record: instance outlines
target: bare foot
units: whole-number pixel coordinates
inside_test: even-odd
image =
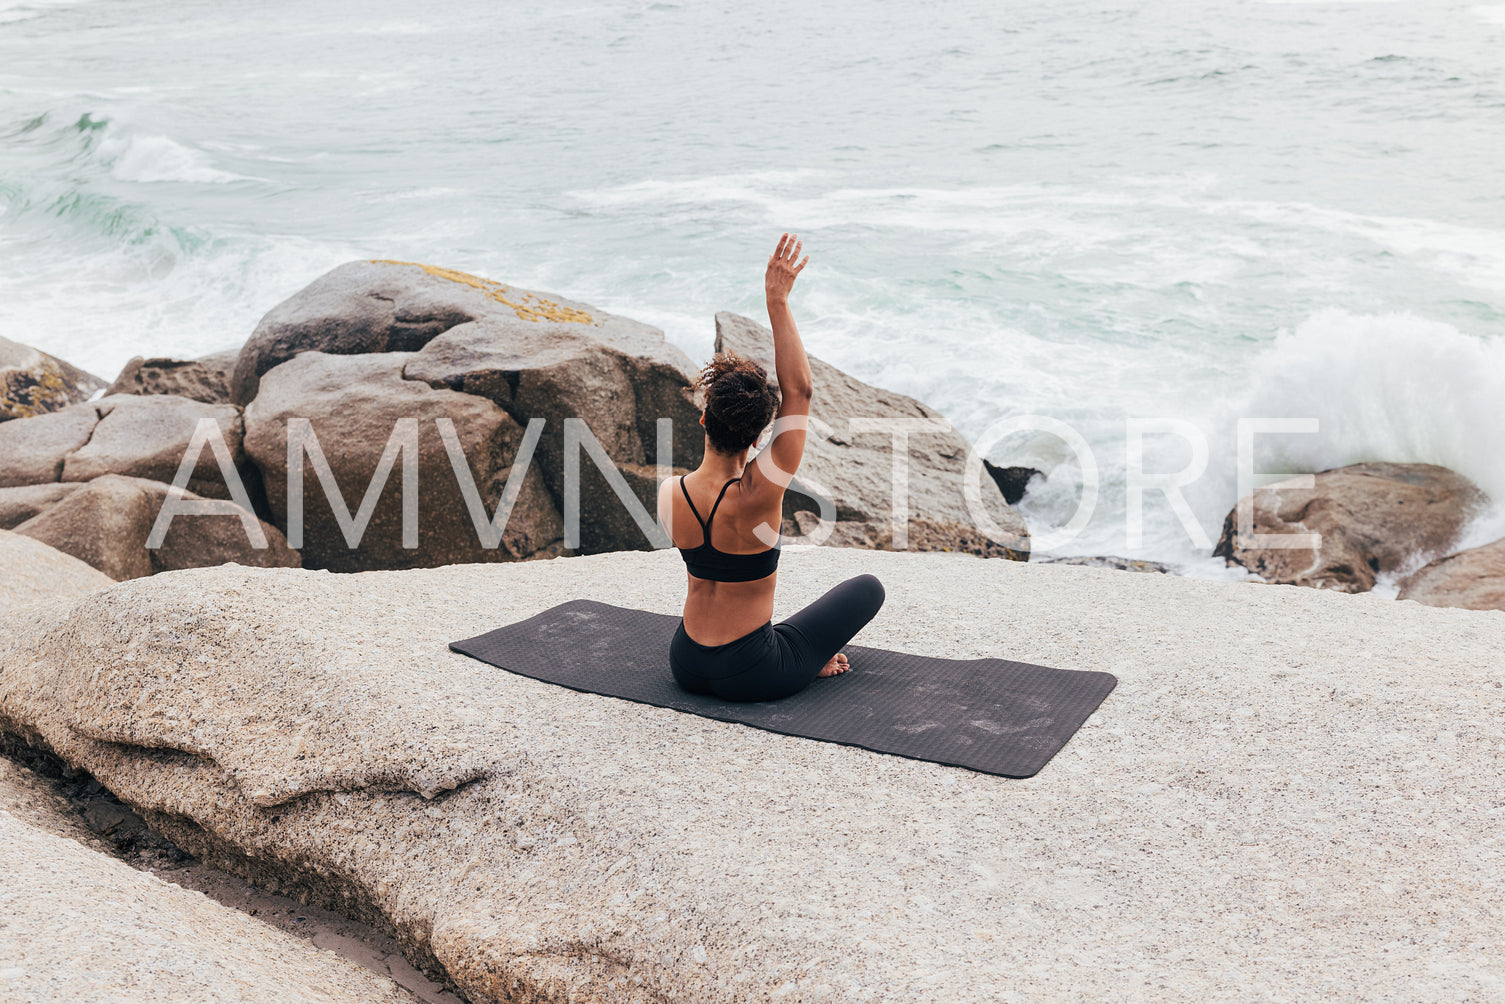
[[[837,653],[824,667],[819,673],[817,678],[830,677],[844,673],[850,670],[850,666],[847,657],[844,653]]]

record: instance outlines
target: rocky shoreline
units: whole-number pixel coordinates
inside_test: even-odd
[[[43,1000],[48,981],[105,989],[147,979],[200,990],[249,965],[241,999],[409,1000],[401,987],[114,868],[98,833],[138,834],[154,854],[187,853],[248,883],[364,923],[467,1001],[838,1001],[1128,999],[1173,982],[1179,1000],[1229,994],[1487,997],[1505,978],[1481,946],[1502,926],[1492,794],[1500,771],[1505,541],[1457,552],[1461,533],[1490,500],[1458,474],[1432,465],[1367,462],[1272,486],[1234,503],[1215,553],[1286,589],[1181,578],[1157,563],[1110,557],[1030,561],[1028,528],[1014,505],[1038,471],[967,464],[971,446],[922,402],[864,384],[815,359],[817,428],[783,517],[788,550],[778,616],[813,598],[835,577],[877,571],[892,599],[863,643],[963,658],[989,656],[1116,673],[1122,685],[1044,773],[1024,783],[782,736],[552,687],[453,656],[445,644],[582,596],[674,613],[683,573],[630,507],[651,513],[659,479],[700,462],[692,363],[652,328],[567,300],[424,265],[361,261],[338,268],[269,313],[241,349],[197,360],[134,359],[111,385],[21,345],[0,350],[0,718],[11,752],[98,779],[81,823],[47,811],[43,789],[0,758],[6,839],[53,870],[24,867],[0,881],[0,900],[19,904],[0,973]],[[723,312],[715,345],[763,358],[767,330]],[[103,920],[59,905],[90,896],[152,904]],[[41,950],[47,938],[115,946],[65,966]],[[895,443],[907,454],[907,518],[894,520]],[[164,509],[181,505],[221,507],[219,517],[179,514],[154,542]],[[1321,547],[1285,547],[1250,535],[1321,533]],[[1380,577],[1401,577],[1400,604],[1370,594]],[[985,533],[965,497],[969,477],[981,486]],[[156,951],[164,937],[182,941],[183,967]],[[305,504],[299,521],[288,486],[302,480]]]
[[[533,292],[435,266],[377,261],[342,265],[270,311],[242,347],[196,360],[134,358],[111,384],[15,342],[0,345],[0,525],[76,556],[117,580],[220,563],[357,571],[535,559],[665,546],[650,524],[659,480],[698,465],[701,442],[691,360],[650,327],[553,294]],[[795,488],[786,498],[782,531],[790,541],[872,549],[951,551],[1029,561],[1029,530],[1015,506],[1039,472],[1023,467],[969,466],[970,444],[924,403],[857,380],[813,358],[817,386],[809,443]],[[1366,592],[1381,575],[1408,574],[1400,595],[1430,604],[1501,610],[1505,587],[1504,540],[1460,555],[1453,550],[1468,522],[1491,501],[1463,477],[1430,464],[1365,463],[1315,474],[1313,486],[1273,485],[1234,503],[1214,553],[1269,582]],[[176,476],[190,503],[224,499],[252,512],[239,520],[174,517],[159,547],[146,546]],[[716,350],[733,349],[772,368],[770,332],[750,319],[724,312],[716,316]],[[1237,531],[1242,507],[1247,535],[1322,533],[1321,549],[1244,545]],[[1112,567],[1168,571],[1152,562],[1105,556],[1088,560]],[[198,454],[185,478],[177,470],[190,450]],[[302,490],[303,506],[294,513],[289,489]],[[900,484],[906,516],[894,518]],[[304,462],[290,469],[290,447]]]

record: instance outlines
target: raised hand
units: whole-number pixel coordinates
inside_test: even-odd
[[[769,260],[765,277],[765,288],[767,300],[771,303],[786,302],[795,279],[809,261],[808,256],[799,261],[799,254],[802,244],[795,235],[784,233],[781,238],[774,253]]]

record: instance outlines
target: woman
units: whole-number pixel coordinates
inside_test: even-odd
[[[676,681],[685,690],[733,701],[772,701],[796,693],[818,677],[834,676],[850,669],[846,655],[839,651],[877,612],[886,597],[880,581],[869,573],[847,580],[777,626],[772,620],[783,496],[802,458],[813,386],[811,370],[787,300],[794,281],[809,259],[799,260],[801,241],[785,233],[768,263],[765,286],[780,394],[769,387],[766,371],[756,363],[731,353],[718,354],[703,370],[696,387],[704,392],[705,455],[702,464],[690,474],[666,480],[660,487],[657,512],[687,564],[688,593],[681,622],[670,644],[670,665]],[[773,417],[774,437],[750,464],[746,455]]]

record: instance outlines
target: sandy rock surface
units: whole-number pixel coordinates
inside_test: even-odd
[[[812,427],[796,479],[832,499],[836,523],[827,542],[842,547],[893,549],[893,518],[895,491],[893,429],[908,418],[941,423],[941,430],[911,430],[907,445],[906,549],[912,550],[948,550],[1028,560],[1028,533],[1023,518],[1006,500],[998,483],[979,463],[976,471],[980,505],[999,532],[986,535],[967,507],[963,488],[970,445],[936,410],[909,396],[869,385],[813,356],[809,358],[816,391],[811,404]],[[759,362],[776,386],[772,333],[764,326],[732,312],[717,313],[715,351],[732,350]],[[817,503],[809,496],[792,490],[785,495],[784,512],[807,535],[818,522]],[[859,429],[863,421],[877,424],[877,428]]]
[[[110,1004],[201,1001],[261,1003],[273,1001],[410,1004],[415,998],[369,971],[190,891],[138,871],[104,853],[97,838],[24,771],[0,757],[0,841],[6,848],[6,867],[0,871],[0,1001]]]
[[[274,886],[299,889],[388,926],[420,961],[438,961],[472,1000],[746,1001],[1335,1000],[1495,1000],[1505,989],[1498,939],[1505,922],[1499,778],[1505,763],[1505,615],[1306,590],[933,554],[792,548],[782,561],[779,618],[845,577],[872,570],[886,584],[888,603],[856,642],[957,658],[990,656],[1118,674],[1121,685],[1039,776],[1022,782],[785,736],[554,687],[448,653],[445,644],[581,596],[674,614],[683,600],[684,574],[672,550],[345,576],[297,570],[201,569],[130,582],[72,605],[28,610],[0,640],[0,726],[35,733],[96,776],[186,850]]]
[[[1243,566],[1269,582],[1317,587],[1355,593],[1373,589],[1379,574],[1404,572],[1449,551],[1468,523],[1489,500],[1470,480],[1442,466],[1370,461],[1314,474],[1311,488],[1301,486],[1301,481],[1282,481],[1252,493],[1253,533],[1279,535],[1320,534],[1320,546],[1287,547],[1240,539],[1238,505],[1228,515],[1213,555]]]
[[[0,529],[0,617],[6,617],[11,610],[41,602],[73,599],[113,584],[115,580],[79,559],[32,538]]]

